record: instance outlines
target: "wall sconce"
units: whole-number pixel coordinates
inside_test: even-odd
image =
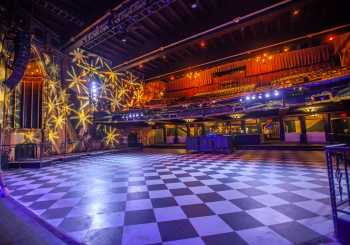
[[[154,126],[156,123],[154,121],[150,120],[149,119],[146,123],[151,126]]]
[[[234,113],[236,114],[231,114],[230,117],[234,119],[239,119],[243,117],[244,115],[245,114]]]
[[[304,111],[306,113],[311,113],[316,111],[318,109],[315,107],[306,107],[301,110]]]
[[[187,123],[191,123],[195,121],[195,119],[189,118],[183,120]]]

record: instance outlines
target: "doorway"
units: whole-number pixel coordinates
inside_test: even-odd
[[[264,142],[269,142],[280,141],[280,122],[276,120],[271,118],[269,119],[262,120],[261,127],[261,131],[263,135]]]

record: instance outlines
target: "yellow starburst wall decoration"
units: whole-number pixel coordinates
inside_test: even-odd
[[[84,131],[86,131],[88,127],[88,126],[92,124],[92,116],[88,109],[83,109],[81,110],[75,111],[77,115],[72,117],[72,118],[76,119],[74,118],[78,119],[77,126],[76,124],[76,129],[79,129],[77,128],[82,127]]]
[[[58,138],[58,132],[53,130],[49,130],[48,133],[48,138],[51,143],[55,143],[55,142]]]
[[[108,146],[114,146],[119,143],[119,139],[120,135],[116,128],[111,128],[110,126],[110,128],[106,130],[105,134],[104,141]]]
[[[68,87],[74,91],[81,98],[89,98],[90,101],[94,103],[94,106],[104,111],[124,111],[130,109],[131,106],[143,107],[143,92],[144,88],[143,83],[140,79],[129,72],[119,72],[113,71],[107,61],[101,57],[95,54],[92,54],[81,49],[76,49],[70,53],[72,56],[72,64],[71,69],[67,72],[68,76]],[[80,100],[80,105],[85,104],[86,103]]]
[[[38,139],[37,140],[36,135],[34,131],[28,131],[24,133],[24,139],[25,143],[35,143]]]

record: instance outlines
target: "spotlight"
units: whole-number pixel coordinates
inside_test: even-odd
[[[248,101],[252,98],[250,96],[246,96],[246,100]]]
[[[239,101],[242,102],[243,100],[241,97]]]
[[[294,11],[293,9],[292,15],[295,16],[299,15],[300,14],[300,10],[299,9],[295,9]]]
[[[279,94],[279,93],[276,89],[274,92],[275,97],[276,96],[280,95]]]
[[[175,80],[175,76],[173,74],[170,78],[171,80]]]
[[[126,38],[122,38],[121,40],[123,43],[127,42],[127,39]]]
[[[203,48],[207,47],[206,46],[205,40],[204,42],[203,39],[200,43],[200,47]]]
[[[252,100],[255,100],[256,98],[256,96],[254,94],[252,97]]]
[[[329,36],[328,39],[328,41],[334,41],[335,37],[333,36]]]
[[[196,9],[198,6],[198,1],[196,0],[197,1],[192,1],[192,3],[190,5],[192,9]]]
[[[258,96],[259,99],[262,99],[262,95],[260,93]]]
[[[138,68],[141,69],[143,68],[143,64],[139,64]]]
[[[265,95],[266,98],[269,98],[270,96],[269,92],[268,94],[267,92]]]

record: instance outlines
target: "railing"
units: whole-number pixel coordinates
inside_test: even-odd
[[[50,143],[44,143],[16,144],[0,145],[0,151],[1,161],[3,165],[4,161],[11,163],[26,160],[41,160],[46,157],[57,155],[63,155],[67,154],[88,152],[104,150],[115,149],[125,147],[125,144],[120,144],[115,147],[110,147],[103,144],[99,141],[90,141],[86,143],[79,141],[68,141],[58,145],[54,145]]]
[[[345,244],[349,244],[350,240],[350,183],[349,179],[350,163],[350,145],[342,144],[337,145],[327,146],[325,149],[329,181],[330,191],[330,198],[332,209],[332,213],[335,233],[340,241]]]
[[[50,144],[37,144],[31,143],[29,144],[20,144],[4,145],[0,145],[0,153],[1,157],[6,156],[8,160],[13,161],[23,160],[34,159],[40,159],[44,156],[44,152],[47,152],[48,150],[51,146]]]

